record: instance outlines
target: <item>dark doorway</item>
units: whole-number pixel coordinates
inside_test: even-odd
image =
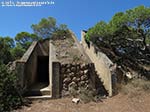
[[[31,86],[27,92],[26,91],[25,96],[39,96],[46,95],[50,95],[49,82],[49,56],[38,56],[37,59],[37,73],[36,82],[32,85]]]
[[[38,77],[37,78],[38,82],[45,83],[49,84],[49,56],[38,56],[38,60],[37,73]]]

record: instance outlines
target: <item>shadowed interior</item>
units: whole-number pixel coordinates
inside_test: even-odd
[[[37,71],[37,81],[42,83],[46,83],[49,84],[49,56],[38,56],[38,60]]]

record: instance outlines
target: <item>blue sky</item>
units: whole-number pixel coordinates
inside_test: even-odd
[[[41,18],[46,18],[50,16],[55,17],[59,25],[61,23],[67,24],[70,29],[75,33],[79,40],[80,38],[80,33],[82,29],[87,29],[91,27],[101,20],[108,22],[111,18],[116,12],[124,11],[128,9],[133,8],[137,6],[142,5],[149,7],[150,5],[150,1],[148,0],[16,0],[19,1],[52,1],[56,3],[53,5],[44,6],[38,7],[4,7],[0,6],[0,36],[6,36],[15,37],[16,34],[22,31],[26,31],[32,33],[31,25],[39,22]],[[0,2],[5,1],[17,1],[15,0],[0,0]]]

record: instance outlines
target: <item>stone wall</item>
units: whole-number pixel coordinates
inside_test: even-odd
[[[79,90],[79,88],[83,87],[88,89],[90,85],[91,87],[92,85],[93,89],[97,89],[95,88],[96,86],[96,74],[95,76],[96,72],[94,66],[94,64],[90,63],[88,64],[62,64],[61,67],[61,72],[60,72],[62,79],[61,77],[62,81],[62,86],[61,84],[62,90],[62,95],[66,95],[64,94],[68,93],[69,89],[73,87],[74,88],[76,88],[76,90]]]
[[[83,31],[81,32],[82,40],[81,38],[82,44],[82,45],[86,53],[90,58],[91,60],[95,65],[96,70],[98,73],[98,77],[101,78],[104,83],[105,88],[108,92],[110,97],[111,95],[112,97],[112,78],[111,73],[110,66],[113,65],[113,64],[105,54],[101,52],[91,43],[89,43],[89,45],[86,43],[84,37],[86,33]]]

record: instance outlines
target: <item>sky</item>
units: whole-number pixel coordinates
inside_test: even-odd
[[[150,6],[150,1],[148,0],[0,0],[0,36],[4,37],[7,36],[14,38],[17,33],[24,31],[28,32],[33,33],[33,29],[32,31],[31,26],[33,24],[37,24],[42,18],[53,17],[56,19],[58,24],[67,24],[68,28],[72,30],[80,41],[80,36],[81,30],[86,30],[94,25],[101,20],[108,22],[109,22],[114,14],[118,12],[123,12],[127,10],[138,6],[141,5],[148,7]],[[32,1],[41,2],[48,2],[53,4],[49,5],[45,5],[36,7],[33,6],[29,7],[21,6],[23,7],[15,7],[17,6],[10,7],[6,6],[2,6],[2,3],[5,3],[9,1],[16,3],[16,1],[21,2],[34,2]]]

